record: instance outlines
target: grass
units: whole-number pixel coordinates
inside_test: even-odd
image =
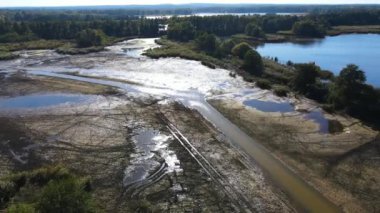
[[[10,43],[0,43],[0,60],[10,60],[19,57],[17,54],[13,53],[14,51],[27,50],[49,49],[54,49],[59,47],[63,45],[69,41],[59,40],[44,40],[40,39],[42,40],[37,40],[24,42]]]
[[[196,48],[194,43],[190,42],[186,43],[174,42],[163,38],[156,41],[163,47],[148,50],[144,55],[156,59],[160,58],[175,57],[179,57],[185,59],[199,61],[204,65],[209,67],[213,69],[217,67],[226,67],[227,63],[222,60],[215,58],[204,53],[200,51]]]
[[[9,43],[0,43],[0,60],[9,60],[17,58],[19,56],[11,52],[25,50],[53,49],[55,49],[58,53],[74,55],[79,54],[85,54],[95,52],[103,51],[106,46],[128,39],[134,38],[136,37],[125,37],[121,38],[109,37],[104,45],[100,46],[84,48],[77,48],[74,40],[46,40],[42,39],[30,41],[23,42]]]
[[[76,45],[72,45],[68,44],[70,45],[65,45],[61,47],[56,49],[56,53],[57,52],[61,54],[76,55],[86,54],[95,52],[99,52],[104,50],[104,46],[98,46],[83,48],[78,48],[74,46]]]
[[[9,60],[14,59],[18,57],[19,57],[19,56],[11,52],[5,51],[0,51],[0,60]]]
[[[362,34],[373,33],[380,34],[380,26],[378,25],[363,25],[361,26],[335,26],[331,28],[333,29],[328,30],[327,34],[332,36],[344,34],[357,33],[364,33]]]
[[[107,37],[107,38],[104,44],[100,46],[94,46],[83,48],[79,48],[75,43],[71,42],[69,42],[57,48],[56,47],[56,52],[60,53],[60,54],[79,55],[87,54],[90,53],[99,52],[105,50],[105,47],[124,40],[135,38],[136,37],[125,37],[121,38],[111,37]]]

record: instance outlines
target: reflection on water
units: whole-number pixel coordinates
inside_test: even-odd
[[[0,99],[0,109],[11,109],[30,108],[34,108],[47,107],[65,104],[80,103],[88,100],[90,96],[83,95],[67,94],[60,93],[56,94],[36,94],[30,95],[5,98]]]
[[[343,126],[339,121],[335,120],[326,119],[322,111],[313,111],[305,115],[306,120],[307,119],[310,119],[319,124],[320,128],[320,132],[326,134],[330,133],[331,134],[342,132],[344,127]]]
[[[280,103],[268,101],[261,101],[256,99],[252,99],[250,100],[244,101],[243,104],[261,111],[266,112],[280,112],[284,113],[288,112],[292,112],[294,111],[294,107],[289,103],[288,102]]]
[[[378,72],[379,62],[378,57],[380,54],[380,35],[374,34],[351,34],[347,35],[344,35],[329,37],[324,38],[326,39],[310,41],[305,44],[303,43],[293,43],[289,42],[281,43],[271,43],[260,46],[257,49],[260,54],[264,56],[277,57],[282,63],[290,60],[297,63],[301,63],[314,62],[319,65],[324,69],[330,70],[336,74],[337,74],[348,64],[353,63],[358,65],[362,70],[366,72],[368,82],[376,86],[380,86],[380,72]]]

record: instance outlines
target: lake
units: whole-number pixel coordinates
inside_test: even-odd
[[[376,34],[345,34],[347,35],[329,36],[323,39],[319,39],[304,43],[294,43],[290,42],[282,43],[268,43],[258,47],[257,50],[262,56],[278,57],[279,61],[284,63],[290,60],[297,63],[314,62],[319,65],[322,69],[326,69],[338,74],[342,68],[351,63],[358,65],[366,74],[367,78],[367,82],[377,87],[380,87],[380,35]]]

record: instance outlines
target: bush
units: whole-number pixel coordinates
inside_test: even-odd
[[[251,49],[247,51],[244,58],[244,62],[243,66],[245,70],[251,74],[259,76],[260,75],[263,73],[264,66],[263,63],[261,56],[258,52],[252,49]]]
[[[286,97],[290,91],[288,87],[280,85],[276,85],[274,88],[274,94],[280,97]]]
[[[227,40],[222,42],[220,46],[219,45],[219,49],[220,53],[224,56],[228,56],[227,55],[231,54],[232,49],[234,48],[235,44],[231,39],[229,39]]]
[[[255,37],[264,38],[265,36],[265,34],[261,27],[260,27],[255,23],[250,23],[246,26],[245,30],[245,34],[251,36]]]
[[[174,22],[169,24],[168,31],[168,35],[167,35],[169,39],[180,41],[184,41],[185,42],[193,39],[195,34],[195,28],[190,22],[186,21],[187,22]]]
[[[88,29],[79,32],[76,39],[77,45],[79,47],[83,47],[100,46],[104,44],[106,39],[106,35],[104,34],[102,30]]]
[[[319,73],[319,77],[322,79],[327,80],[332,80],[334,77],[334,73],[330,72],[332,71],[325,70],[321,70]]]
[[[215,36],[216,35],[206,33],[202,33],[196,37],[196,43],[199,49],[200,49],[207,52],[208,53],[212,53],[216,50],[217,44],[217,40]]]
[[[41,186],[46,184],[47,183],[51,180],[56,180],[70,177],[72,176],[67,169],[60,166],[55,166],[53,167],[48,167],[39,169],[34,171],[28,175],[30,179],[31,180],[29,180],[31,184],[36,184]]]
[[[95,212],[94,204],[89,193],[84,190],[85,188],[82,181],[74,178],[66,178],[68,179],[56,180],[50,181],[47,186],[45,186],[41,195],[38,201],[37,206],[38,211],[42,213],[49,213],[53,212],[58,213],[75,212],[86,213]]]
[[[308,37],[315,37],[320,38],[325,36],[326,32],[326,31],[323,26],[322,26],[315,22],[310,20],[305,20],[301,21],[295,22],[292,29],[293,33],[297,35],[297,36]]]
[[[314,85],[319,74],[320,70],[320,68],[313,63],[307,63],[303,64],[295,64],[296,70],[292,83],[294,89],[304,94],[308,93]]]
[[[239,58],[244,59],[245,55],[247,52],[248,51],[252,49],[250,45],[245,42],[243,42],[235,46],[232,50],[232,54],[239,57]]]
[[[0,209],[6,205],[12,197],[16,194],[17,190],[17,189],[14,183],[9,181],[0,181]]]
[[[18,204],[13,204],[8,207],[7,212],[10,213],[35,213],[36,211],[33,205],[29,204],[20,203]]]
[[[256,86],[262,89],[271,89],[271,85],[272,83],[268,80],[264,79],[260,79],[256,81]]]

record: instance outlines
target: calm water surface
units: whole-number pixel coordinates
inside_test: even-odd
[[[366,72],[367,78],[367,82],[380,88],[380,35],[376,34],[349,34],[347,35],[331,36],[324,39],[312,41],[307,43],[293,43],[289,42],[283,43],[276,43],[266,44],[257,48],[259,53],[264,56],[278,57],[281,62],[285,62],[289,60],[299,63],[311,62],[315,62],[324,69],[330,70],[336,74],[338,74],[342,68],[351,63],[358,65],[362,70]]]
[[[67,94],[63,94],[60,93],[56,94],[36,94],[6,98],[1,98],[0,101],[0,110],[3,109],[8,109],[31,108],[36,108],[54,106],[62,104],[66,104],[83,102],[87,100],[88,100],[88,96],[83,95]]]

